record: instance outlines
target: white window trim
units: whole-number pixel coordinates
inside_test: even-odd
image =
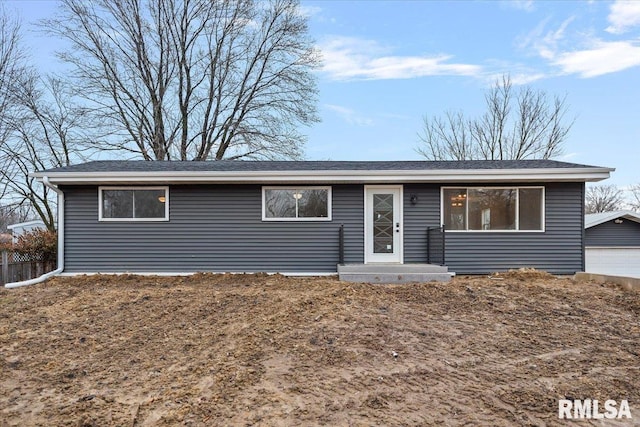
[[[98,218],[99,222],[164,222],[169,221],[169,186],[154,186],[150,187],[146,186],[98,186]],[[165,212],[163,218],[107,218],[103,217],[103,190],[164,190],[165,196]]]
[[[516,197],[517,202],[516,211],[516,224],[517,228],[513,230],[450,230],[445,227],[445,231],[448,233],[544,233],[546,230],[546,190],[545,186],[442,186],[440,193],[440,199],[441,203],[440,216],[443,225],[445,224],[444,217],[444,190],[459,189],[471,190],[484,189],[511,190],[517,190]],[[520,189],[542,189],[541,220],[541,224],[542,228],[539,230],[519,230],[519,195]],[[465,222],[468,228],[468,202],[465,202]]]
[[[307,222],[328,221],[332,221],[332,186],[262,186],[262,221],[274,222]],[[266,200],[265,195],[266,190],[327,190],[328,192],[327,202],[328,216],[324,217],[302,218],[298,217],[292,218],[268,218],[266,215],[266,208],[265,204]]]

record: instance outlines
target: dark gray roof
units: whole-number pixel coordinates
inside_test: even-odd
[[[329,171],[370,170],[374,171],[451,170],[510,169],[547,169],[570,168],[594,168],[592,166],[549,160],[481,160],[459,161],[246,161],[232,160],[210,161],[111,161],[96,161],[65,167],[50,169],[42,172],[50,173],[73,172],[81,173],[104,172],[221,172],[303,171]]]

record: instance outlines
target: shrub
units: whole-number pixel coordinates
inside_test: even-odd
[[[1,238],[4,235],[0,235],[0,251],[12,251],[13,249],[12,239],[10,238],[6,240]]]
[[[15,253],[33,260],[52,261],[56,259],[57,249],[57,232],[44,229],[35,229],[35,230],[22,234],[12,246],[11,250]]]

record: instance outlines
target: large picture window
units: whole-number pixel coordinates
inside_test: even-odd
[[[323,220],[331,220],[331,187],[298,187],[294,188],[274,187],[263,187],[263,220],[281,220],[300,221]]]
[[[470,187],[468,188],[442,188],[442,212],[445,228],[449,231],[544,231],[544,187]]]
[[[167,187],[99,187],[99,221],[163,221],[168,220],[168,214],[169,192]]]

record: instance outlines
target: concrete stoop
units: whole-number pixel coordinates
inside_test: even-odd
[[[383,283],[407,283],[436,281],[441,282],[449,282],[454,274],[447,271],[449,267],[430,264],[346,264],[344,265],[338,265],[338,274],[340,280],[350,282]]]

